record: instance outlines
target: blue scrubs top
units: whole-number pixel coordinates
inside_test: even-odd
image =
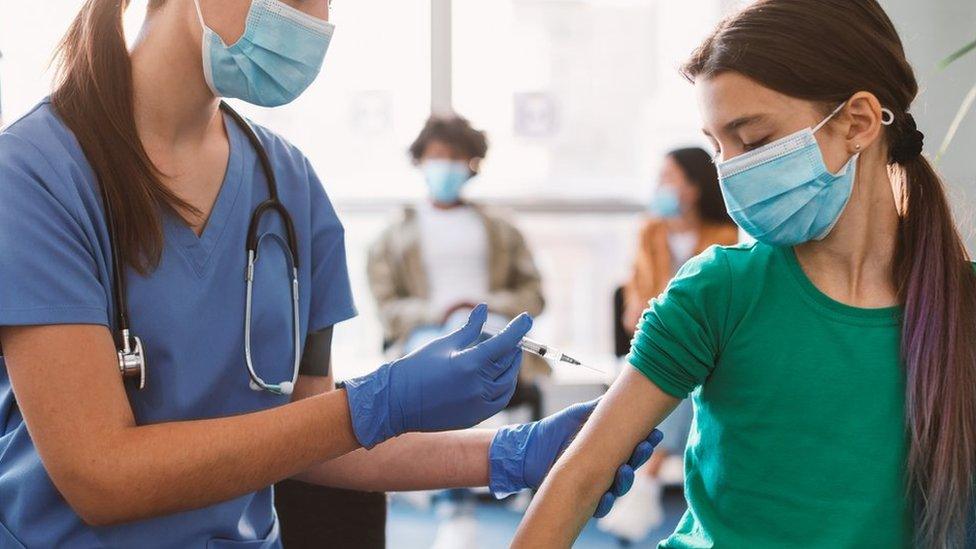
[[[244,360],[245,236],[253,209],[268,196],[266,182],[256,154],[241,129],[225,114],[231,149],[226,176],[202,236],[175,218],[165,217],[165,246],[159,267],[146,277],[128,270],[127,291],[133,334],[143,338],[148,358],[147,387],[140,392],[127,383],[128,397],[138,424],[219,417],[267,409],[287,403],[290,397],[250,390]],[[46,99],[0,135],[0,326],[64,324],[110,324],[113,320],[110,248],[99,192],[92,170],[73,135]],[[84,524],[54,487],[35,448],[19,410],[4,361],[0,355],[0,547],[279,547],[280,543],[271,487],[206,508],[112,527],[91,527]],[[289,143],[265,129],[255,128],[274,166],[280,198],[293,219],[299,247],[300,321],[303,347],[305,335],[355,316],[346,263],[343,227],[307,159]],[[293,366],[289,264],[280,239],[284,234],[280,220],[273,214],[262,219],[262,232],[272,235],[261,239],[254,289],[252,344],[257,372],[269,384],[291,379]]]

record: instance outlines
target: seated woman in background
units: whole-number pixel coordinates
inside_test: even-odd
[[[713,245],[734,245],[738,239],[738,229],[726,210],[712,157],[702,148],[684,148],[670,151],[665,157],[660,170],[658,184],[649,206],[649,217],[641,229],[638,248],[632,274],[623,291],[623,311],[619,321],[627,339],[631,338],[642,314],[651,299],[661,294],[673,276],[684,263]],[[600,527],[624,540],[637,542],[663,520],[659,475],[667,456],[679,456],[684,452],[692,420],[692,404],[686,400],[658,427],[666,436],[639,477],[631,494],[619,501],[610,515],[601,521]]]
[[[663,292],[669,280],[687,260],[701,253],[711,245],[732,245],[738,241],[738,229],[726,210],[719,186],[717,174],[711,156],[702,148],[684,148],[672,151],[665,156],[659,175],[659,181],[649,208],[650,217],[641,228],[638,248],[632,274],[624,289],[624,309],[621,322],[631,337],[640,318],[650,300]]]

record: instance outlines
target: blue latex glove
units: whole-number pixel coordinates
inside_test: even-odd
[[[471,427],[494,415],[505,407],[514,393],[522,356],[517,344],[531,328],[532,320],[526,313],[517,317],[499,334],[476,345],[487,317],[487,307],[483,304],[474,309],[464,327],[423,347],[403,358],[382,366],[372,374],[345,382],[355,437],[364,447],[370,448],[388,439],[407,432],[452,430]]]
[[[489,487],[496,497],[502,497],[527,488],[538,490],[551,467],[573,439],[599,402],[599,399],[586,403],[576,404],[540,421],[498,429],[489,449],[490,473]],[[649,459],[655,447],[663,438],[661,431],[655,430],[637,445],[628,462],[620,466],[611,487],[602,497],[594,514],[598,518],[605,516],[611,509],[616,499],[627,493],[633,485],[635,471]]]

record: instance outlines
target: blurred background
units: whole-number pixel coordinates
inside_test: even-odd
[[[383,330],[367,278],[368,248],[404,205],[422,202],[427,194],[423,176],[406,151],[431,113],[457,112],[487,134],[491,148],[466,192],[470,200],[504,209],[524,236],[541,276],[546,305],[533,334],[606,372],[558,367],[541,382],[543,413],[601,394],[619,365],[614,352],[614,292],[631,274],[639,233],[666,152],[678,147],[707,146],[701,135],[693,89],[675,70],[699,41],[727,13],[746,2],[722,0],[335,0],[332,15],[337,30],[321,76],[298,101],[273,111],[238,104],[246,114],[292,141],[311,159],[346,228],[349,266],[360,316],[336,328],[334,362],[340,380],[371,370],[384,361]],[[924,89],[913,110],[934,157],[966,100],[976,100],[976,54],[970,53],[943,70],[938,62],[976,39],[976,3],[971,0],[882,0],[902,35]],[[0,7],[0,120],[9,123],[29,109],[50,90],[50,54],[79,6],[78,0],[3,0]],[[972,221],[976,194],[976,113],[958,123],[953,142],[939,160],[971,251],[976,244]],[[387,532],[390,547],[430,547],[442,521],[429,499],[401,497],[391,503]],[[497,505],[479,499],[476,515],[480,547],[504,546],[516,527],[521,503],[510,501]],[[664,519],[637,547],[651,547],[673,527],[684,506],[678,489],[666,494]],[[619,541],[590,525],[577,547],[614,547]],[[126,27],[135,33],[145,9],[145,0],[135,0]]]

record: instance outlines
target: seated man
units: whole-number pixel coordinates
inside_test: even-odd
[[[542,312],[544,304],[539,273],[522,234],[508,221],[462,198],[462,191],[477,173],[480,162],[488,152],[485,134],[473,128],[466,119],[458,116],[430,118],[409,150],[414,162],[423,172],[428,189],[428,199],[403,211],[400,219],[387,228],[370,250],[368,266],[369,283],[384,327],[384,344],[402,353],[439,334],[454,313],[472,308],[478,302],[487,302],[490,311],[499,317],[511,318],[524,311],[536,316]],[[512,403],[533,403],[533,417],[542,417],[537,390],[531,382],[538,376],[549,372],[546,363],[527,356],[523,364],[521,382]]]
[[[409,150],[415,165],[422,171],[428,188],[428,199],[415,206],[405,208],[400,218],[385,230],[370,251],[368,265],[369,281],[384,328],[384,344],[395,356],[405,354],[452,330],[478,302],[487,302],[490,311],[489,324],[501,328],[511,318],[525,311],[536,317],[544,307],[540,276],[522,234],[508,221],[462,198],[462,191],[477,173],[480,162],[487,154],[487,141],[484,133],[473,128],[466,119],[458,116],[430,118]],[[463,489],[442,493],[438,513],[443,519],[432,547],[436,549],[471,547],[477,544],[473,494]],[[533,419],[543,416],[541,394],[533,380],[549,373],[549,367],[541,358],[525,354],[517,388],[508,407],[529,405]]]

